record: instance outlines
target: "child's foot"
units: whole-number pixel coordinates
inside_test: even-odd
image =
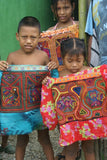
[[[3,158],[1,154],[0,155],[0,160],[3,160]]]
[[[0,152],[4,152],[10,154],[14,154],[15,152],[15,147],[11,145],[8,145],[5,147],[0,146]]]
[[[55,158],[55,160],[65,160],[65,155],[63,155],[60,153],[59,152]]]

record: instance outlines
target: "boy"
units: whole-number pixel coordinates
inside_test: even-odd
[[[7,62],[1,61],[0,64],[0,69],[5,70],[8,66],[8,64],[13,65],[47,65],[49,70],[56,68],[56,63],[52,62],[50,62],[46,53],[40,50],[36,49],[40,35],[40,24],[38,20],[36,18],[28,16],[29,17],[24,17],[20,22],[18,27],[18,31],[16,34],[16,38],[19,42],[20,46],[20,49],[14,52],[10,53],[7,59]],[[54,160],[54,155],[53,151],[49,137],[49,134],[48,129],[43,129],[45,130],[38,130],[38,140],[42,146],[45,154],[47,158],[47,160]],[[17,136],[16,153],[16,160],[24,160],[24,158],[25,150],[29,140],[29,136],[27,134],[25,135],[19,135]]]

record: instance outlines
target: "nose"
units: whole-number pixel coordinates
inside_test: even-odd
[[[77,65],[76,61],[75,63],[74,61],[72,64],[73,67],[76,67]]]
[[[26,43],[31,43],[31,38],[29,37],[26,39]]]
[[[64,14],[64,10],[63,7],[60,11],[61,14]]]

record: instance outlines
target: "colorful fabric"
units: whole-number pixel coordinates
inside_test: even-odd
[[[35,129],[40,129],[44,128],[42,118],[40,112],[41,93],[41,89],[42,81],[45,77],[50,75],[46,66],[23,65],[22,65],[13,65],[9,66],[8,71],[6,71],[2,73],[1,82],[1,95],[0,114],[0,134],[3,135],[12,135],[23,134],[27,134],[31,132]]]
[[[59,142],[61,146],[64,146],[69,145],[77,141],[82,140],[96,139],[102,137],[106,137],[107,135],[107,80],[107,65],[97,67],[88,69],[78,73],[63,77],[57,78],[50,78],[48,83],[47,86],[43,86],[42,89],[42,93],[41,112],[43,119],[44,124],[51,130],[53,130],[56,126],[58,123],[60,130],[60,137]]]
[[[78,29],[77,25],[73,25],[68,27],[67,28],[55,30],[45,32],[41,33],[41,37],[38,44],[38,48],[46,52],[47,52],[48,55],[51,60],[56,62],[59,66],[59,68],[57,69],[61,70],[63,69],[63,65],[60,51],[60,45],[61,41],[66,39],[69,38],[74,37],[78,37]]]
[[[93,28],[95,28],[96,33],[99,46],[99,48],[100,56],[99,54],[100,60],[99,58],[100,62],[99,64],[101,65],[103,64],[107,64],[107,0],[92,0],[90,4],[90,5],[88,13],[86,27],[85,32],[89,34],[89,35],[93,35]],[[94,60],[95,61],[96,61],[95,57]]]

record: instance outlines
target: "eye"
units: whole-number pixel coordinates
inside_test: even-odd
[[[22,39],[27,39],[27,36],[21,36]]]
[[[66,6],[64,8],[65,10],[69,8],[70,7]]]
[[[73,60],[68,60],[69,63],[73,62],[71,61]]]
[[[57,10],[58,11],[62,8],[58,7]]]
[[[38,37],[32,36],[31,39],[36,39]]]
[[[77,59],[77,62],[81,62],[81,59]]]

